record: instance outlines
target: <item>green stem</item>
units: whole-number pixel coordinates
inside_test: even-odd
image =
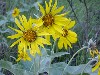
[[[35,57],[34,59],[34,75],[37,75],[36,70],[36,66]]]
[[[54,51],[56,46],[58,42],[58,40],[57,38],[53,45],[53,47],[51,51],[51,54],[54,54]]]
[[[85,46],[84,47],[78,50],[72,57],[64,69],[62,73],[62,75],[64,75],[64,73],[66,69],[70,64],[71,63],[73,58],[74,58],[76,54],[83,50],[84,49],[89,47]]]
[[[54,41],[53,47],[51,51],[51,55],[54,54],[54,51],[58,41],[58,39],[55,40],[57,41]],[[48,75],[50,75],[50,72],[51,62],[50,62],[49,67],[49,71]],[[49,61],[52,61],[53,59],[52,57],[51,60]]]
[[[49,64],[49,68],[48,75],[50,75],[50,72],[51,62]]]

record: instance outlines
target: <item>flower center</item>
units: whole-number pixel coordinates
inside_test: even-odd
[[[31,29],[28,30],[24,32],[23,31],[23,36],[24,40],[29,41],[27,42],[32,42],[36,40],[37,37],[36,32]]]
[[[46,27],[50,26],[54,23],[54,19],[52,15],[51,14],[47,14],[41,19],[45,22],[42,24]]]
[[[68,34],[68,30],[64,29],[63,28],[63,32],[62,36],[66,37]]]

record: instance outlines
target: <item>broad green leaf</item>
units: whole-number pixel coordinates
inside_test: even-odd
[[[7,23],[7,21],[5,20],[0,20],[0,26],[2,26],[2,25]]]
[[[15,75],[27,75],[25,74],[30,75],[34,75],[32,73],[23,69],[19,68],[18,69],[18,64],[17,66],[12,64],[12,63],[8,61],[0,60],[0,67],[8,70],[14,74]]]
[[[66,54],[70,54],[67,52],[59,52],[52,54],[50,57],[52,58],[59,57]]]

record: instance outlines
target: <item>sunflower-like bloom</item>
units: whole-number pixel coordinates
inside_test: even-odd
[[[93,58],[94,58],[96,54],[96,57],[99,53],[98,49],[94,48],[96,49],[88,49],[90,50],[90,54],[92,57]]]
[[[20,11],[18,8],[15,8],[12,13],[12,16],[15,17],[19,15]]]
[[[53,35],[53,37],[55,41],[58,37],[59,38],[58,43],[59,50],[60,49],[64,48],[63,47],[63,46],[67,49],[68,46],[72,48],[71,43],[76,43],[77,41],[77,34],[69,29],[71,28],[75,25],[75,21],[71,21],[69,18],[69,22],[66,23],[66,26],[63,27],[62,30],[63,33],[56,33],[54,37]]]
[[[56,30],[57,31],[61,33],[62,33],[62,25],[63,27],[66,23],[66,22],[68,19],[64,17],[66,14],[67,13],[57,15],[59,14],[57,13],[59,13],[63,10],[64,6],[62,6],[58,8],[57,7],[57,0],[55,2],[53,6],[52,4],[52,0],[50,0],[48,4],[45,0],[45,9],[39,4],[38,3],[40,10],[40,11],[42,14],[42,16],[36,20],[36,23],[39,28],[40,26],[40,29],[47,32],[51,34],[54,34]]]
[[[100,53],[98,56],[98,60],[94,67],[92,68],[92,72],[94,72],[94,71],[98,70],[98,75],[100,75]]]
[[[21,16],[19,16],[20,22],[19,21],[16,17],[15,20],[15,22],[19,29],[20,30],[10,27],[10,28],[18,33],[15,34],[7,37],[12,39],[16,39],[18,40],[14,42],[11,46],[12,47],[17,44],[20,44],[17,46],[21,46],[19,47],[18,48],[19,51],[20,49],[24,51],[25,54],[26,50],[30,49],[28,50],[30,50],[30,54],[32,54],[34,56],[37,52],[40,56],[41,54],[39,47],[40,46],[44,47],[43,43],[44,44],[50,45],[50,42],[45,39],[42,37],[40,36],[47,35],[51,35],[45,32],[41,32],[36,29],[33,25],[33,19],[30,17],[28,21],[27,20],[25,16],[23,15]]]

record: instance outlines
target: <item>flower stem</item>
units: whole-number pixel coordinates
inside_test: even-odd
[[[85,69],[88,65],[94,61],[96,61],[96,59],[93,59],[91,60],[86,64],[81,73],[81,75],[82,75]]]
[[[37,75],[36,68],[36,61],[34,57],[34,75]]]
[[[51,49],[51,54],[54,54],[55,46],[56,48],[58,41],[58,37],[54,42],[52,50]]]
[[[64,69],[62,73],[62,75],[64,75],[64,73],[66,69],[70,64],[71,63],[73,58],[74,58],[76,54],[83,50],[84,49],[89,47],[85,46],[84,47],[78,50],[72,57]]]
[[[58,37],[55,42],[54,40],[54,42],[53,47],[51,51],[51,57],[53,53],[54,55],[55,46],[56,48],[58,41]],[[53,59],[52,57],[49,64],[49,71],[48,75],[50,75],[50,72],[51,62]]]

